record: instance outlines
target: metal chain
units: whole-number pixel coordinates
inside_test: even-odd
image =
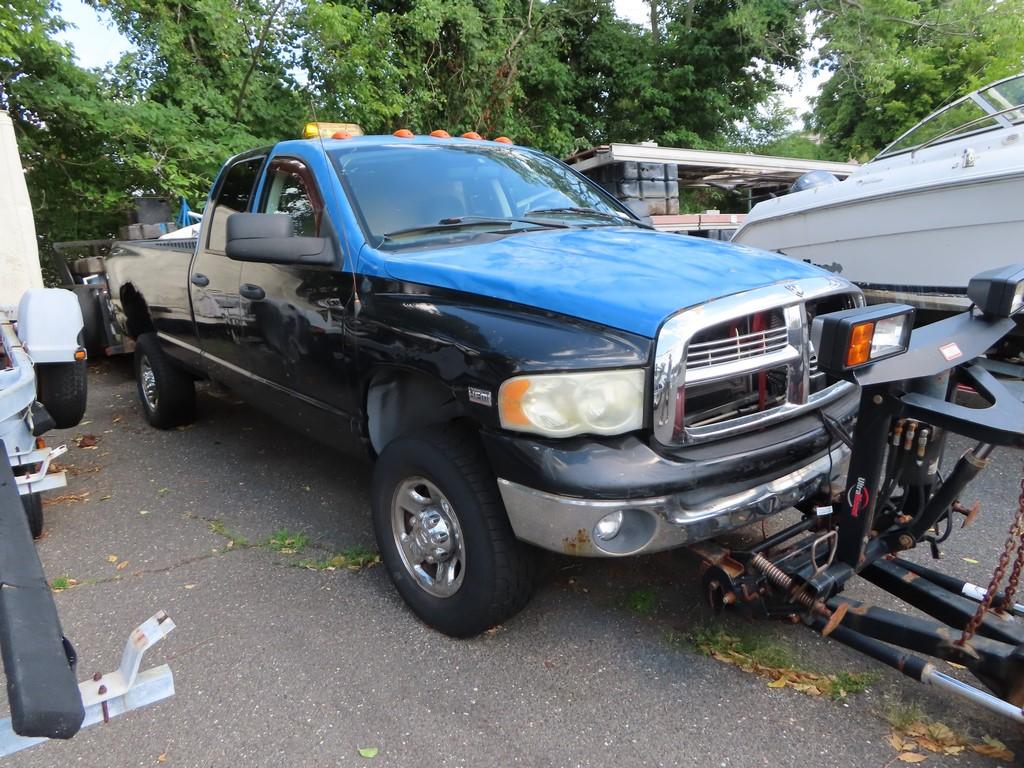
[[[1015,590],[1021,574],[1022,561],[1024,548],[1024,478],[1021,482],[1021,493],[1018,499],[1018,511],[1010,528],[1004,548],[983,598],[976,612],[965,627],[956,645],[965,646],[973,636],[988,612],[1004,576],[1015,547],[1017,548],[1017,557],[1006,595],[1012,596],[1011,589]]]
[[[1003,596],[1002,609],[1006,610],[1013,605],[1014,598],[1024,565],[1024,529],[1019,529],[1021,540],[1017,551],[1017,555]],[[1018,500],[1019,508],[1024,511],[1024,478],[1021,481],[1021,493]]]

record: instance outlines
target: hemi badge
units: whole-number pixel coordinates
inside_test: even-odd
[[[962,357],[963,353],[955,342],[951,342],[939,347],[940,354],[942,354],[946,361],[952,361],[961,357]]]
[[[492,394],[490,391],[473,387],[468,387],[468,398],[470,402],[486,406],[492,406]]]

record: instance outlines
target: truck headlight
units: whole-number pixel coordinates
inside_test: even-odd
[[[908,305],[888,303],[839,311],[815,317],[812,325],[811,336],[820,369],[838,376],[845,372],[903,353],[907,350],[913,325],[914,309]]]
[[[614,371],[525,375],[508,379],[500,386],[498,398],[500,423],[505,429],[534,433],[551,437],[567,437],[580,434],[616,435],[639,429],[643,426],[645,372],[640,368]]]

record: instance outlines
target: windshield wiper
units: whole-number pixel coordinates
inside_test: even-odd
[[[407,236],[449,231],[455,231],[472,227],[502,225],[517,223],[526,224],[536,228],[569,228],[569,225],[553,222],[544,222],[531,219],[520,218],[471,216],[443,218],[437,224],[412,227],[386,233],[382,236],[385,241]]]
[[[573,214],[614,221],[618,223],[624,222],[645,228],[653,229],[653,227],[639,220],[592,208],[573,206],[567,207],[560,207],[536,209],[526,212],[525,216],[529,217],[534,216],[542,216],[546,214]]]

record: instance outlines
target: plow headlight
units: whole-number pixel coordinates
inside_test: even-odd
[[[1024,264],[1014,264],[980,273],[970,280],[967,289],[968,296],[985,315],[1008,317],[1017,313],[1024,305]]]
[[[817,355],[818,367],[822,370],[836,374],[855,369],[906,351],[913,325],[914,309],[908,305],[896,304],[882,304],[834,312],[814,318],[811,333],[812,343]]]

